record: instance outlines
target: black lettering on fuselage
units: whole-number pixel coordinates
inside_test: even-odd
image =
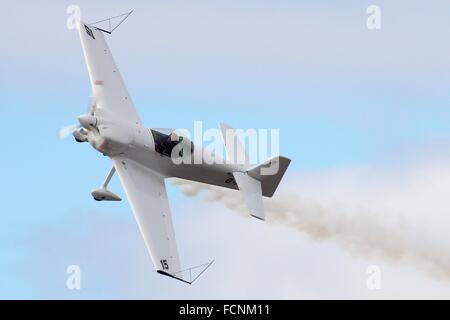
[[[95,40],[95,38],[91,29],[86,25],[84,25],[85,27],[85,29],[87,33],[90,37]]]

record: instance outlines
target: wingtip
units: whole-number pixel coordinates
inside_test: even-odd
[[[190,284],[194,283],[214,262],[214,258],[211,262],[207,263],[194,267],[189,268],[172,274],[162,270],[155,270],[160,274],[178,280],[185,283]],[[192,273],[190,272],[189,272],[190,276],[190,280],[189,281],[184,279],[180,277],[177,277],[176,274],[183,274],[183,272],[194,270],[192,269],[199,269],[197,268],[202,268],[202,270],[194,277],[192,277]]]
[[[190,282],[181,278],[175,276],[171,274],[161,270],[156,270],[157,272],[158,273],[169,277],[180,281],[188,284],[192,284],[192,282]]]

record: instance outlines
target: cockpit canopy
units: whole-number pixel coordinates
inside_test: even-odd
[[[171,157],[173,149],[179,144],[183,142],[188,143],[179,150],[178,156],[183,157],[183,150],[190,148],[190,153],[193,153],[194,149],[194,144],[187,138],[180,135],[176,130],[172,129],[163,129],[157,128],[159,129],[150,129],[155,143],[155,151],[161,154],[166,156]]]

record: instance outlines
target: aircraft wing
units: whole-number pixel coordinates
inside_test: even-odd
[[[158,273],[175,278],[182,281],[191,283],[183,279],[171,216],[164,182],[164,178],[160,176],[130,159],[123,157],[114,157],[113,160],[114,165],[133,212],[139,228],[151,257],[155,268]]]
[[[96,104],[96,115],[109,115],[138,124],[142,124],[140,118],[136,110],[111,53],[104,37],[104,33],[93,26],[80,21],[79,24],[79,30],[83,51],[87,66],[92,89],[93,98]]]

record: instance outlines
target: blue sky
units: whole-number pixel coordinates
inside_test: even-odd
[[[78,145],[71,139],[57,141],[58,128],[72,123],[87,107],[90,87],[77,33],[66,28],[66,6],[74,3],[81,7],[83,20],[93,21],[134,8],[136,12],[108,40],[117,62],[144,122],[149,127],[192,128],[194,120],[203,120],[204,126],[215,127],[220,120],[240,128],[280,128],[281,153],[293,159],[290,171],[319,171],[362,165],[378,165],[398,156],[422,157],[428,146],[439,142],[446,146],[450,137],[450,89],[449,5],[447,1],[394,1],[339,1],[232,1],[130,1],[125,4],[118,1],[76,1],[7,1],[1,4],[7,14],[1,21],[2,39],[0,84],[2,99],[0,113],[3,120],[2,195],[2,222],[0,226],[0,298],[101,298],[134,297],[168,298],[178,289],[183,297],[190,297],[190,292],[153,275],[148,258],[138,255],[145,251],[127,203],[96,203],[89,196],[90,190],[100,184],[109,170],[110,162],[86,145]],[[173,215],[181,235],[180,252],[189,259],[200,256],[194,244],[209,253],[196,237],[190,238],[185,227],[195,223],[186,218],[185,206],[195,211],[199,206],[196,199],[187,199],[176,189],[169,186]],[[106,259],[110,253],[130,260],[130,274],[136,266],[151,284],[166,286],[158,295],[136,281],[124,290],[124,278],[116,285],[107,276],[126,276],[125,271],[103,272],[106,262],[91,262],[97,255]],[[56,288],[65,281],[65,265],[72,260],[81,259],[89,267],[85,278],[90,287],[76,294]],[[114,239],[111,235],[121,223],[132,240],[101,245],[101,239],[91,247],[82,235],[95,240],[95,227],[111,227],[104,239]],[[382,8],[382,30],[370,31],[365,28],[367,5],[377,3]],[[268,230],[253,227],[249,221],[221,213],[215,219],[259,235],[269,234]],[[214,239],[214,233],[206,232],[219,248],[224,248],[225,233]],[[206,213],[198,212],[192,219],[213,221]],[[229,298],[233,293],[222,288],[216,296]],[[208,297],[200,284],[194,297]],[[256,288],[249,285],[248,290],[239,287],[251,297]],[[130,246],[138,248],[139,254],[128,254]],[[225,252],[222,259],[233,259],[232,252]],[[218,205],[208,205],[209,210],[221,211]],[[111,188],[122,190],[115,179]],[[322,253],[333,249],[324,244]],[[320,290],[311,295],[320,297]]]

